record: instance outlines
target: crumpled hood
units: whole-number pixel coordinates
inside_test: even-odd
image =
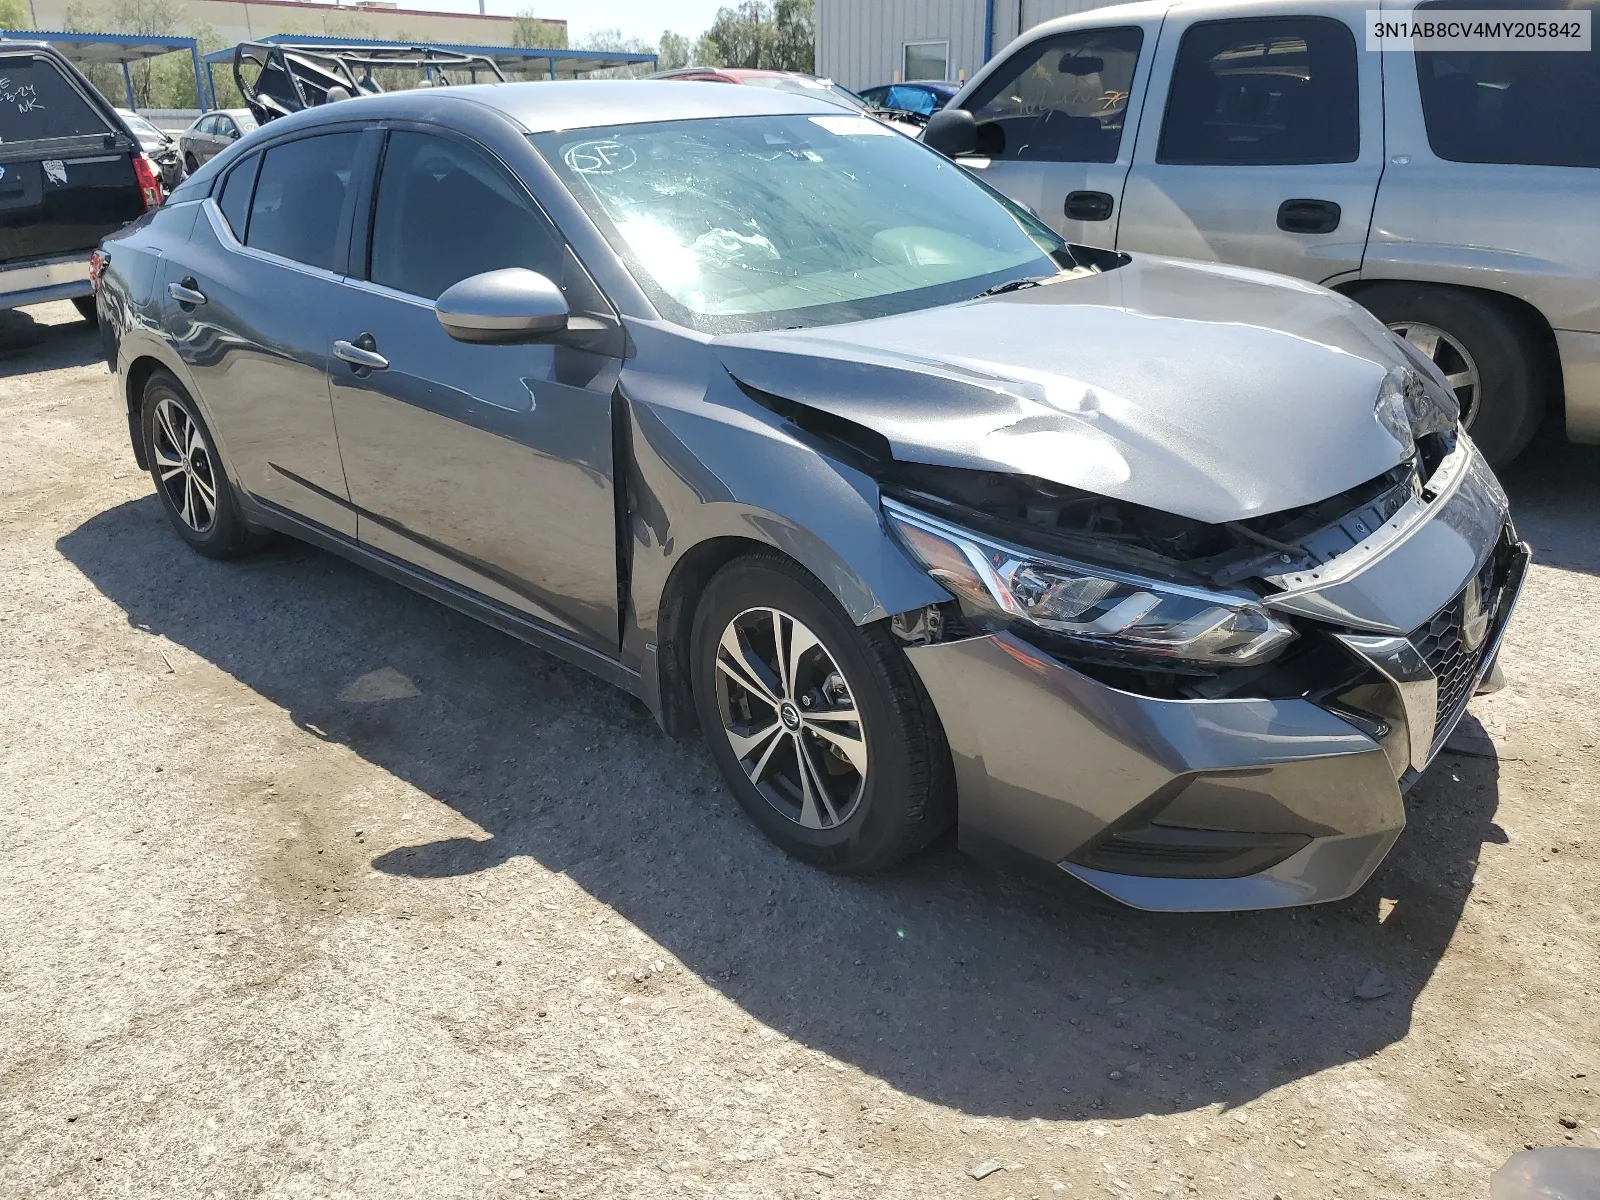
[[[1403,461],[1404,449],[1375,419],[1375,400],[1386,371],[1407,361],[1382,325],[1350,301],[1312,285],[1243,268],[1140,256],[1122,268],[969,303],[837,326],[718,337],[711,345],[732,376],[748,386],[843,417],[882,434],[903,461],[1027,474],[1213,524],[1314,503],[1373,478]]]

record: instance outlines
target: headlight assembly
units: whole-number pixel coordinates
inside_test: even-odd
[[[1084,644],[1144,655],[1223,665],[1252,665],[1273,658],[1295,635],[1293,628],[1247,598],[1154,581],[1049,556],[995,540],[886,499],[882,502],[890,526],[931,575],[958,597],[966,614],[995,623],[1029,625]]]

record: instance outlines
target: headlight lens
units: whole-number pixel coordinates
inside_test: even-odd
[[[1460,418],[1459,405],[1454,395],[1443,382],[1419,371],[1396,366],[1388,372],[1380,387],[1376,403],[1377,421],[1400,442],[1408,455],[1413,451],[1416,439],[1434,433],[1446,432],[1455,428]]]
[[[1248,665],[1268,661],[1296,636],[1293,628],[1250,600],[1157,582],[1046,556],[980,535],[887,499],[883,505],[890,525],[915,557],[960,600],[970,615],[1027,624],[1087,645],[1106,647],[1147,655],[1226,665]]]

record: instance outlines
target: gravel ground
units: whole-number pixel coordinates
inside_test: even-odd
[[[1119,910],[1071,883],[1006,878],[940,847],[881,879],[834,880],[781,857],[744,820],[697,743],[668,740],[636,702],[569,667],[333,558],[290,542],[242,564],[210,563],[180,546],[134,460],[95,338],[65,303],[0,316],[0,1195],[22,1197],[972,1196],[1483,1197],[1490,1172],[1524,1144],[1600,1145],[1600,838],[1594,832],[1600,599],[1600,452],[1537,446],[1507,480],[1537,563],[1503,657],[1509,688],[1474,703],[1473,716],[1412,797],[1409,830],[1371,883],[1350,901],[1303,911],[1190,919]]]

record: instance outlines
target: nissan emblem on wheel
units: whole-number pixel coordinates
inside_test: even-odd
[[[176,534],[199,554],[231,560],[284,535],[323,547],[597,674],[638,697],[670,733],[701,736],[748,819],[788,854],[832,872],[887,869],[953,827],[964,850],[1039,863],[1130,905],[1157,910],[1253,910],[1337,900],[1360,888],[1403,832],[1403,794],[1434,761],[1476,693],[1495,685],[1498,654],[1530,560],[1494,474],[1466,431],[1450,321],[1416,312],[1398,332],[1349,297],[1285,275],[1076,245],[933,149],[806,92],[679,81],[489,85],[372,95],[283,115],[200,165],[163,206],[106,240],[96,259],[101,328],[133,444]]]

